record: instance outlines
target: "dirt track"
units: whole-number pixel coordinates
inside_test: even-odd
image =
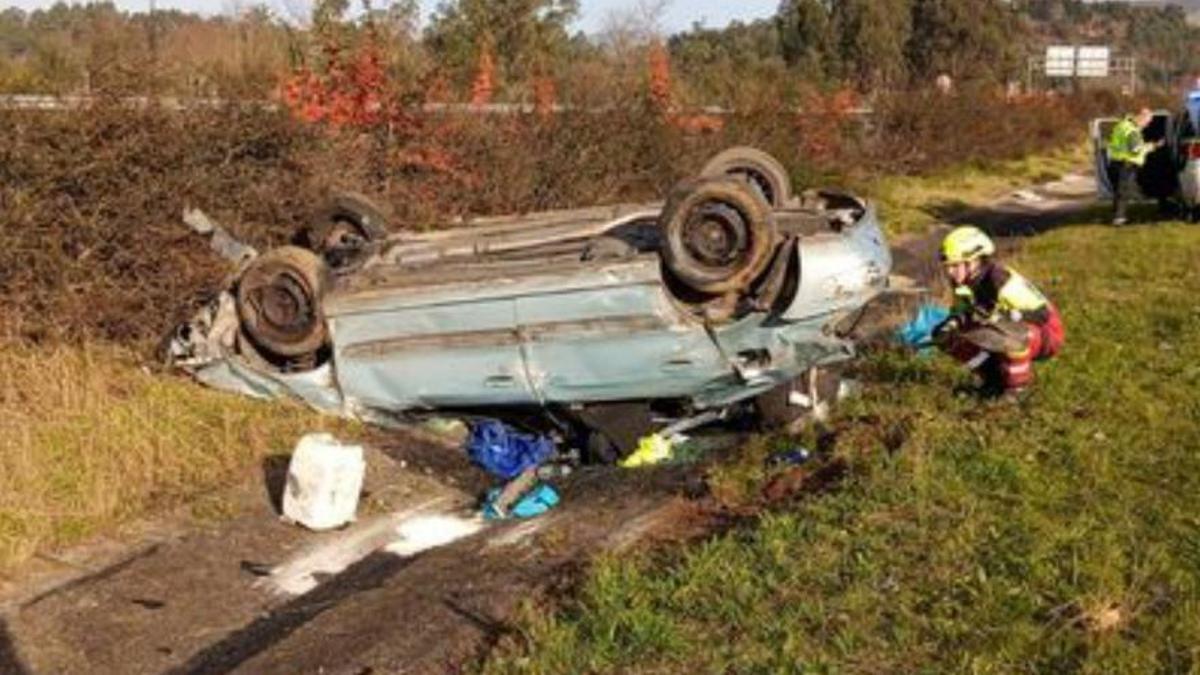
[[[278,521],[271,496],[278,493],[279,466],[264,467],[264,478],[222,497],[233,515],[201,530],[174,528],[168,523],[142,533],[141,541],[106,551],[82,550],[5,593],[4,631],[0,634],[0,673],[302,673],[456,673],[504,634],[523,600],[557,592],[592,555],[658,537],[674,539],[698,534],[714,524],[714,513],[683,495],[698,493],[702,467],[679,467],[638,473],[604,469],[582,471],[561,484],[564,506],[539,520],[490,526],[444,546],[405,555],[403,523],[426,516],[466,521],[483,482],[453,445],[426,434],[402,434],[388,447],[372,452],[362,521],[345,531],[315,536]],[[979,223],[1000,234],[1030,234],[1071,221],[1092,206],[1092,185],[1086,178],[1069,178],[1006,198],[987,208],[940,214],[945,221]],[[908,239],[896,251],[897,273],[927,279],[934,260],[933,238]],[[350,549],[366,556],[342,569],[334,559]]]

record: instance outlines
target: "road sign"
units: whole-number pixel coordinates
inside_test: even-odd
[[[1075,73],[1077,77],[1108,77],[1110,73],[1110,66],[1111,52],[1109,47],[1082,46],[1077,48],[1076,67]]]
[[[1050,77],[1073,77],[1075,73],[1076,48],[1072,46],[1050,46],[1046,48],[1045,67],[1045,76]]]

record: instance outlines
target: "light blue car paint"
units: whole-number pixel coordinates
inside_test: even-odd
[[[892,259],[873,207],[857,201],[856,220],[838,232],[829,231],[785,240],[799,255],[796,296],[782,312],[753,311],[728,324],[707,325],[672,296],[663,281],[660,258],[652,251],[614,262],[556,262],[507,265],[496,273],[449,274],[419,283],[390,273],[387,265],[338,284],[324,298],[324,311],[332,342],[332,359],[315,372],[285,375],[231,347],[230,320],[217,315],[232,311],[228,298],[199,321],[189,343],[176,346],[176,363],[209,386],[261,397],[292,395],[330,413],[378,421],[403,411],[443,408],[591,403],[655,399],[687,400],[696,410],[720,408],[787,383],[810,368],[853,357],[854,345],[835,334],[834,327],[885,290]]]

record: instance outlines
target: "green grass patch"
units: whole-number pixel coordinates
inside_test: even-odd
[[[971,204],[983,203],[1020,187],[1051,181],[1090,165],[1090,147],[1079,143],[1045,155],[1033,155],[1022,159],[956,167],[927,176],[888,176],[861,181],[860,189],[879,203],[882,219],[891,234],[922,232],[942,220],[942,214],[963,208]]]
[[[505,644],[485,667],[486,672],[989,673],[1185,673],[1200,670],[1200,297],[1200,228],[1171,224],[1123,229],[1087,225],[1060,229],[1028,241],[1013,264],[1043,285],[1062,308],[1068,328],[1068,347],[1058,360],[1037,365],[1040,381],[1032,398],[1018,408],[986,403],[953,392],[968,377],[944,357],[924,358],[894,353],[873,354],[862,366],[869,384],[863,398],[842,408],[832,426],[838,433],[834,452],[851,467],[840,488],[761,515],[754,525],[681,550],[608,558],[597,563],[573,601],[556,613],[524,619],[525,641]],[[744,487],[757,470],[742,465],[725,468],[718,478]]]

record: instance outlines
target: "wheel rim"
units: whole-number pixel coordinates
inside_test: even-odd
[[[253,313],[257,330],[274,341],[289,343],[300,342],[310,335],[318,318],[311,290],[302,278],[290,271],[280,271],[267,283],[250,290],[247,297]]]
[[[695,260],[709,267],[723,268],[737,262],[744,254],[748,245],[748,228],[744,216],[735,208],[722,202],[709,202],[697,209],[694,216],[690,219],[685,234],[684,243],[687,251]]]
[[[367,239],[360,228],[353,223],[339,220],[332,226],[322,242],[324,250],[332,250],[350,248],[359,248],[367,243]]]

